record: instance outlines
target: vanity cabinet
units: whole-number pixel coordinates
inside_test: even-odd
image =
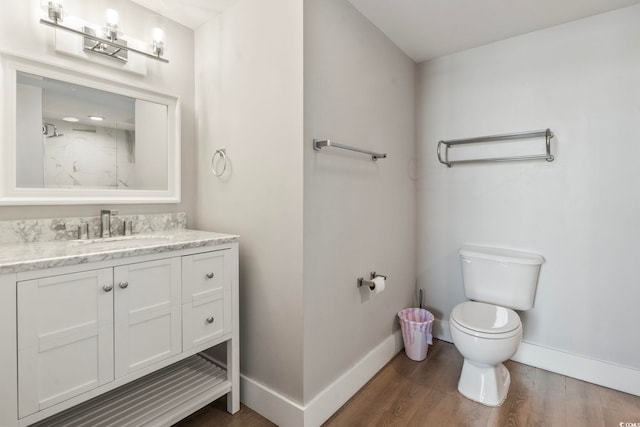
[[[17,283],[18,313],[18,379],[20,417],[26,416],[56,404],[181,352],[180,290],[180,258],[170,258],[103,269],[23,281]]]
[[[15,399],[5,390],[8,400],[1,402],[0,426],[55,425],[61,419],[74,419],[74,412],[94,414],[96,423],[101,419],[124,416],[116,425],[170,425],[228,392],[228,410],[233,413],[239,409],[238,330],[238,264],[237,242],[77,265],[0,275],[0,287],[14,282],[15,297],[15,323]],[[227,342],[227,370],[215,365],[209,356],[197,354],[210,347]],[[10,378],[11,357],[6,356],[7,366],[0,368],[0,376]],[[128,394],[135,394],[134,405]],[[10,354],[5,347],[1,353]]]

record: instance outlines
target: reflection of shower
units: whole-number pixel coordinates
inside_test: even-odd
[[[59,134],[55,125],[50,123],[44,122],[44,124],[42,127],[42,131],[43,135],[47,138],[50,138],[62,136],[65,134],[60,133]],[[49,127],[53,127],[53,133],[49,135]]]

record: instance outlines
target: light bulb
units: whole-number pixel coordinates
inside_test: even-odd
[[[165,35],[163,30],[159,27],[155,27],[152,31],[152,38],[154,42],[164,42]]]
[[[112,27],[117,28],[119,23],[119,13],[114,9],[107,9],[105,15],[106,15],[106,19],[107,25]]]

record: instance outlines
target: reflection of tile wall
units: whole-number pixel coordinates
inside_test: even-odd
[[[81,186],[97,188],[134,187],[131,178],[133,177],[132,170],[135,165],[134,151],[134,132],[107,128],[82,125],[61,121],[45,120],[56,126],[57,130],[62,136],[48,138],[43,135],[44,147],[44,183],[47,188],[58,187]],[[49,127],[51,134],[53,129]]]
[[[81,223],[87,223],[89,227],[89,238],[99,237],[101,224],[99,215],[91,217],[56,218],[44,219],[16,220],[6,220],[0,221],[0,244],[11,244],[63,240],[78,239],[78,228]],[[187,222],[186,212],[177,213],[134,215],[112,215],[111,230],[114,236],[123,235],[123,220],[133,221],[133,234],[155,232],[165,230],[186,228]]]

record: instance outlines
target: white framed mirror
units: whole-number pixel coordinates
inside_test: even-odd
[[[2,168],[0,175],[0,205],[14,205],[126,203],[176,203],[180,201],[180,104],[178,98],[8,55],[0,54],[3,91],[0,113],[1,132],[0,157]]]

